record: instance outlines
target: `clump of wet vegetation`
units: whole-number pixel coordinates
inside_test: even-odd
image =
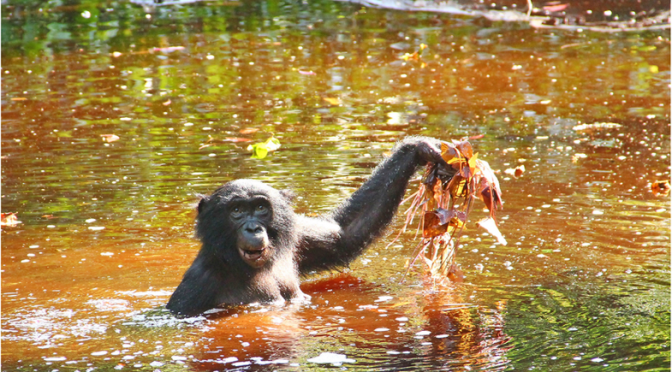
[[[468,216],[474,205],[476,199],[482,200],[489,211],[489,216],[479,221],[478,225],[486,229],[503,245],[507,244],[496,224],[495,211],[502,208],[502,192],[497,178],[487,161],[478,158],[478,153],[474,153],[471,143],[466,140],[449,142],[441,141],[441,156],[446,164],[429,163],[417,191],[411,196],[412,202],[406,213],[406,218],[402,233],[412,223],[417,213],[421,215],[418,228],[422,233],[422,238],[409,264],[409,269],[419,257],[425,263],[430,274],[436,278],[462,281],[462,274],[456,263],[456,245],[467,222]]]

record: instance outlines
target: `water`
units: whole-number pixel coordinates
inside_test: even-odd
[[[300,2],[205,3],[157,8],[152,13],[129,3],[112,1],[41,5],[7,2],[2,11],[2,212],[17,212],[21,225],[2,228],[2,370],[8,370],[296,370],[342,368],[358,370],[668,370],[670,362],[670,197],[652,194],[649,182],[670,179],[670,29],[627,33],[598,33],[530,28],[523,23],[491,22],[460,16],[399,12],[328,1]],[[498,217],[509,246],[502,246],[473,223],[487,214],[475,209],[458,251],[458,260],[466,276],[465,282],[441,288],[424,279],[419,263],[406,275],[405,265],[417,243],[412,230],[386,249],[403,222],[399,217],[385,236],[342,273],[324,273],[306,278],[301,289],[312,297],[311,304],[280,307],[245,306],[197,318],[175,319],[163,307],[199,248],[192,232],[198,193],[208,193],[226,181],[249,176],[297,192],[296,210],[302,213],[324,213],[357,188],[398,138],[413,133],[448,139],[485,135],[472,141],[478,154],[499,173],[505,204]],[[246,147],[275,135],[283,146],[263,160],[251,159]],[[612,122],[621,127],[585,132],[574,130],[575,125]],[[527,170],[519,179],[504,171],[521,165]],[[106,143],[108,133],[120,138]],[[410,57],[425,44],[417,59]]]

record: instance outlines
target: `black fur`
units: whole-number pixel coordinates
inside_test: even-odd
[[[222,304],[242,304],[254,302],[272,302],[307,298],[299,289],[299,277],[310,272],[346,266],[380,235],[392,219],[405,192],[408,182],[419,166],[432,162],[445,163],[440,156],[440,142],[431,138],[409,137],[398,144],[390,157],[377,166],[369,180],[339,207],[330,214],[315,218],[295,214],[290,204],[293,196],[290,192],[277,190],[259,181],[247,180],[232,181],[217,189],[212,195],[203,197],[198,205],[196,235],[202,242],[202,248],[167,304],[167,308],[176,314],[195,315]]]

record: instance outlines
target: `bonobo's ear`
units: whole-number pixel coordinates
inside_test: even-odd
[[[288,203],[292,203],[294,200],[296,196],[294,192],[292,190],[288,189],[284,189],[279,191],[282,196],[286,199]]]
[[[209,195],[197,194],[195,195],[200,199],[197,206],[197,210],[199,214],[201,214],[209,200],[210,200],[210,196]]]

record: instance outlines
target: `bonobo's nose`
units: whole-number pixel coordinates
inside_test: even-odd
[[[260,224],[256,223],[249,222],[245,224],[244,228],[247,233],[256,234],[261,233],[263,230],[262,226]]]

